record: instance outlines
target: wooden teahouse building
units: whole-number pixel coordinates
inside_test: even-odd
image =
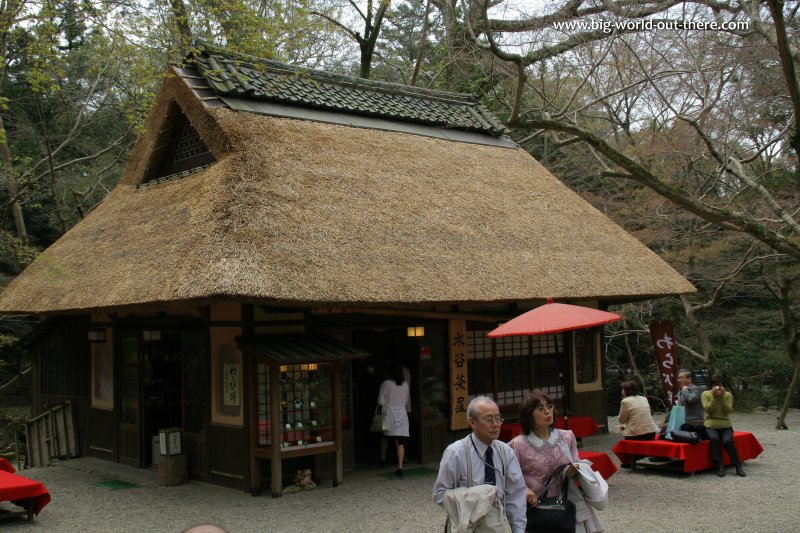
[[[388,360],[397,359],[410,370],[412,397],[410,458],[423,462],[438,461],[445,446],[465,431],[464,403],[477,394],[491,395],[511,417],[524,393],[534,387],[546,389],[573,413],[605,421],[600,328],[545,336],[491,340],[485,334],[500,323],[544,302],[547,297],[593,307],[695,291],[693,287],[659,257],[560,182],[524,150],[505,137],[502,125],[472,97],[335,75],[234,54],[208,45],[192,56],[186,66],[171,66],[120,183],[93,212],[45,251],[0,294],[0,313],[49,316],[29,345],[35,368],[34,408],[38,412],[69,399],[76,409],[81,453],[141,467],[155,461],[152,439],[163,428],[181,428],[190,477],[247,491],[279,494],[287,472],[309,463],[317,476],[341,483],[342,473],[377,457],[377,440],[368,427]]]

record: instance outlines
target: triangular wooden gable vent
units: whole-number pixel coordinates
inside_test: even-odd
[[[204,169],[216,161],[208,147],[195,130],[177,104],[173,103],[163,123],[153,150],[148,168],[141,186],[145,186],[186,176]]]

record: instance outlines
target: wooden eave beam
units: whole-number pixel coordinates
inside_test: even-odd
[[[361,314],[367,315],[396,316],[415,318],[425,318],[445,320],[450,319],[457,319],[480,322],[493,322],[506,321],[512,318],[506,315],[490,315],[459,312],[408,310],[388,308],[358,307],[328,307],[324,308],[312,308],[311,315]]]

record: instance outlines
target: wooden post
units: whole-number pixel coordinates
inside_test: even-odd
[[[271,492],[273,498],[281,497],[283,488],[282,485],[282,452],[281,448],[282,436],[282,420],[280,403],[282,393],[280,379],[280,365],[271,360],[269,364],[270,374],[271,414],[271,445],[270,450],[271,462],[270,466],[271,470]]]
[[[159,474],[159,484],[163,486],[173,486],[182,484],[187,482],[187,455],[184,453],[173,455],[160,455],[158,466]]]
[[[333,383],[333,405],[334,437],[336,445],[335,460],[335,474],[332,485],[335,487],[341,485],[343,480],[343,461],[342,440],[341,417],[342,413],[341,408],[341,362],[334,362]]]

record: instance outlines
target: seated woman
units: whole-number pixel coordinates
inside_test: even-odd
[[[576,464],[579,460],[576,439],[572,431],[553,428],[556,413],[551,398],[541,390],[535,390],[524,398],[520,406],[519,419],[522,433],[510,441],[509,445],[517,456],[527,488],[527,503],[534,508],[538,503],[540,497],[555,496],[559,494],[566,479],[555,479],[550,488],[548,494],[541,494],[550,475],[563,465],[570,464],[566,471],[566,476],[573,478],[578,474]],[[584,501],[574,483],[569,486],[568,498],[576,504],[576,532],[585,533],[595,533],[604,531],[604,525],[593,508]]]
[[[735,466],[737,476],[746,477],[739,459],[733,438],[733,430],[729,415],[733,410],[733,397],[731,393],[726,391],[721,376],[714,376],[711,381],[712,389],[702,393],[701,401],[706,414],[705,423],[706,433],[711,445],[711,457],[717,468],[717,475],[721,477],[725,475],[724,464],[721,453],[721,447],[724,446],[730,459],[730,463]]]
[[[648,400],[640,393],[637,384],[633,381],[627,381],[622,384],[622,399],[618,419],[620,423],[619,429],[623,430],[624,438],[628,440],[653,440],[659,427],[653,420]],[[621,468],[630,468],[630,463],[621,463]]]

